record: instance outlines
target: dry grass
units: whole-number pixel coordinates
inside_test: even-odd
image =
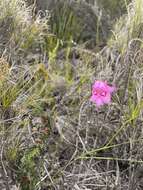
[[[108,41],[108,45],[97,52],[83,48],[84,46],[72,43],[71,38],[68,39],[68,43],[61,44],[62,37],[50,33],[49,15],[45,15],[42,19],[39,15],[32,17],[32,7],[28,7],[21,0],[5,1],[1,0],[0,5],[0,49],[1,54],[0,63],[0,175],[0,188],[25,190],[95,190],[141,190],[143,186],[142,166],[143,162],[142,146],[143,138],[142,121],[143,123],[143,102],[142,98],[143,90],[143,71],[142,64],[143,60],[142,39],[142,14],[143,4],[141,0],[135,0],[129,6],[127,15],[123,15],[117,23],[112,36]],[[115,84],[117,87],[117,91],[112,100],[112,103],[97,109],[95,105],[89,101],[91,90],[91,84],[96,80],[107,80],[109,84]],[[74,35],[67,28],[67,36]],[[57,28],[59,29],[61,23],[58,23]],[[64,32],[59,35],[64,35]]]

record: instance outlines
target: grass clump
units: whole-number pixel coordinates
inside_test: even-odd
[[[142,1],[138,0],[139,1],[133,1],[128,7],[128,12],[127,16],[125,16],[121,17],[115,26],[115,29],[114,29],[112,38],[109,41],[109,46],[111,43],[111,47],[113,43],[116,47],[117,44],[118,51],[125,53],[123,52],[125,52],[130,41],[134,40],[136,41],[140,41],[142,38],[142,33],[141,35],[142,27],[142,10],[143,4],[142,6]],[[126,21],[126,27],[124,24]]]
[[[126,12],[127,6],[129,3],[130,2],[132,1],[128,0],[114,0],[116,1],[112,0],[106,0],[108,1],[100,0],[102,1],[98,0],[97,1],[100,5],[101,6],[105,9],[112,19],[119,18],[121,16]]]

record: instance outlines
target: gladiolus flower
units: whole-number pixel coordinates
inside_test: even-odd
[[[111,101],[111,99],[112,93],[117,89],[113,86],[109,86],[106,81],[95,81],[95,82],[92,87],[92,95],[90,99],[90,101],[94,102],[95,104],[96,102],[96,106],[99,107],[105,104],[109,104]]]

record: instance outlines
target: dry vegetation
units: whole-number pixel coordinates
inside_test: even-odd
[[[42,10],[39,4],[33,4],[33,1],[13,0],[0,0],[0,190],[115,190],[143,190],[143,184],[143,29],[143,0],[121,1],[108,0],[104,5],[104,1],[61,1],[47,1],[47,11]],[[91,93],[91,84],[96,80],[106,80],[110,84],[116,84],[117,90],[110,104],[97,109],[95,104],[89,101]],[[119,10],[115,18],[115,10]]]

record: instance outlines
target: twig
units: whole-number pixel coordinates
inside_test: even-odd
[[[8,176],[3,160],[3,152],[4,146],[4,142],[2,139],[2,146],[0,156],[1,163],[2,167],[3,177],[4,177],[6,190],[10,190],[10,187],[8,181]]]

